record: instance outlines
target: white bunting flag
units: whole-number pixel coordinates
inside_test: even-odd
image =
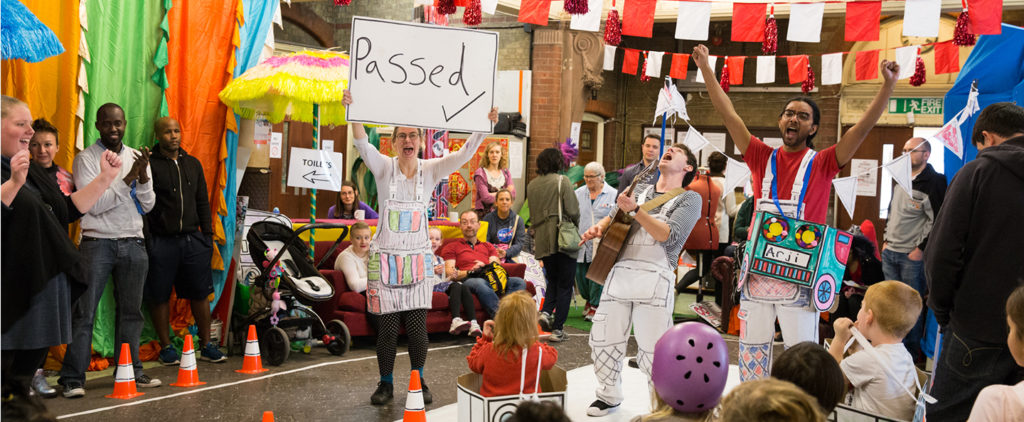
[[[599,31],[601,20],[603,0],[588,0],[588,13],[581,15],[571,15],[570,29],[577,30],[595,32]],[[494,0],[496,4],[498,0]]]
[[[842,59],[843,53],[822,54],[822,70],[821,85],[831,85],[840,84],[842,81]]]
[[[769,83],[774,83],[776,78],[775,72],[776,70],[776,60],[775,56],[757,56],[756,69],[756,83],[760,84]]]
[[[494,15],[496,11],[497,3],[498,5],[498,0],[481,0],[481,9],[483,13],[490,15]],[[431,6],[433,3],[431,1]]]
[[[919,46],[913,45],[895,49],[895,61],[901,68],[897,79],[904,79],[908,78],[914,74]]]
[[[979,93],[976,86],[972,85],[966,105],[958,114],[959,118],[958,120],[961,125],[971,116],[981,110],[978,101],[978,97]]]
[[[748,167],[743,163],[727,156],[727,165],[725,173],[725,186],[723,186],[723,197],[727,194],[733,192],[737,186],[743,185],[745,181],[749,181],[750,172]]]
[[[687,146],[694,155],[698,155],[699,152],[709,144],[709,142],[698,130],[691,126],[690,126],[682,143]]]
[[[711,11],[711,2],[703,1],[699,2],[679,1],[675,37],[677,39],[704,41],[708,40],[709,26]]]
[[[939,36],[939,26],[942,2],[939,0],[906,0],[903,18],[903,36],[934,37]]]
[[[708,58],[708,63],[710,67],[714,70],[717,62],[718,57],[709,55]],[[696,75],[695,82],[700,83],[705,83],[702,72],[698,69]]]
[[[614,70],[615,56],[617,47],[612,45],[604,45],[604,57],[603,70],[608,71]]]
[[[856,199],[856,194],[858,177],[856,175],[848,177],[838,178],[833,180],[833,185],[838,197],[844,206],[848,214],[852,218],[853,218]]]
[[[910,156],[909,154],[904,154],[883,165],[884,168],[889,171],[894,180],[905,190],[908,195],[913,196],[912,191],[912,176]]]
[[[963,140],[958,117],[955,117],[948,122],[935,134],[929,137],[928,140],[936,140],[942,143],[948,149],[955,154],[958,158],[963,159]],[[963,110],[960,114],[964,114]]]
[[[807,42],[818,43],[820,40],[822,21],[825,3],[792,3],[790,6],[790,18],[787,33],[787,41],[796,42]]]
[[[646,76],[654,78],[659,78],[661,75],[662,63],[665,52],[661,52],[649,51],[647,57],[647,62],[645,72]]]

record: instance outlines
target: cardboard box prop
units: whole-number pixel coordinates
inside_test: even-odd
[[[811,300],[818,311],[833,311],[838,304],[837,300],[852,242],[852,234],[824,225],[782,216],[771,212],[759,211],[755,215],[749,231],[749,238],[744,250],[739,281],[741,285],[755,274],[812,288]]]
[[[467,373],[457,379],[458,422],[500,422],[515,412],[522,399],[518,394],[492,397],[484,397],[479,393],[482,383],[482,375],[474,373]],[[540,380],[541,392],[537,395],[539,400],[553,401],[564,409],[566,398],[567,377],[565,370],[556,365],[550,370],[541,371]],[[533,397],[533,394],[523,396]]]

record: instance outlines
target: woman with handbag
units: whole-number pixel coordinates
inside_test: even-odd
[[[367,311],[375,317],[377,336],[377,356],[380,378],[377,389],[371,396],[371,404],[384,405],[393,400],[393,373],[399,331],[402,325],[406,327],[411,367],[422,375],[427,353],[427,335],[426,318],[433,295],[433,286],[438,280],[432,269],[434,257],[428,234],[427,208],[433,187],[439,182],[467,162],[487,135],[475,132],[467,141],[463,149],[439,158],[425,160],[418,158],[424,143],[421,129],[410,127],[394,127],[393,144],[398,157],[389,157],[381,153],[369,143],[365,129],[360,123],[352,126],[355,147],[377,182],[380,216],[376,232],[371,242],[368,259]],[[432,403],[432,396],[426,384],[421,381],[424,404]],[[353,103],[351,93],[345,89],[343,103],[347,106]],[[494,123],[497,119],[497,109],[493,107],[487,117]]]
[[[576,261],[580,238],[577,226],[580,218],[579,205],[575,197],[573,186],[567,177],[559,173],[565,165],[562,153],[557,148],[547,148],[540,153],[537,160],[537,171],[539,176],[530,182],[527,189],[530,214],[535,221],[533,225],[535,232],[535,244],[534,251],[536,258],[543,261],[547,277],[547,285],[544,304],[539,319],[541,328],[552,333],[548,341],[557,342],[563,341],[568,338],[562,329],[568,313],[576,270]]]
[[[524,221],[511,209],[513,200],[512,192],[502,189],[496,193],[495,209],[481,218],[488,223],[488,227],[486,240],[497,248],[499,257],[504,262],[513,262],[512,259],[518,256],[521,252],[525,243],[526,231]]]

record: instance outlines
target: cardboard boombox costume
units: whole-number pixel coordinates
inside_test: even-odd
[[[771,212],[757,211],[750,227],[750,237],[744,251],[739,278],[739,287],[755,274],[811,288],[811,301],[818,311],[834,311],[838,304],[837,300],[852,242],[852,234],[825,225],[787,217]]]

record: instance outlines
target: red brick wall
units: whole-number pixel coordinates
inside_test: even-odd
[[[533,54],[530,135],[527,147],[527,182],[536,176],[536,159],[540,152],[546,148],[553,147],[561,141],[559,131],[559,116],[561,101],[561,83],[562,43],[550,43],[535,39]]]

